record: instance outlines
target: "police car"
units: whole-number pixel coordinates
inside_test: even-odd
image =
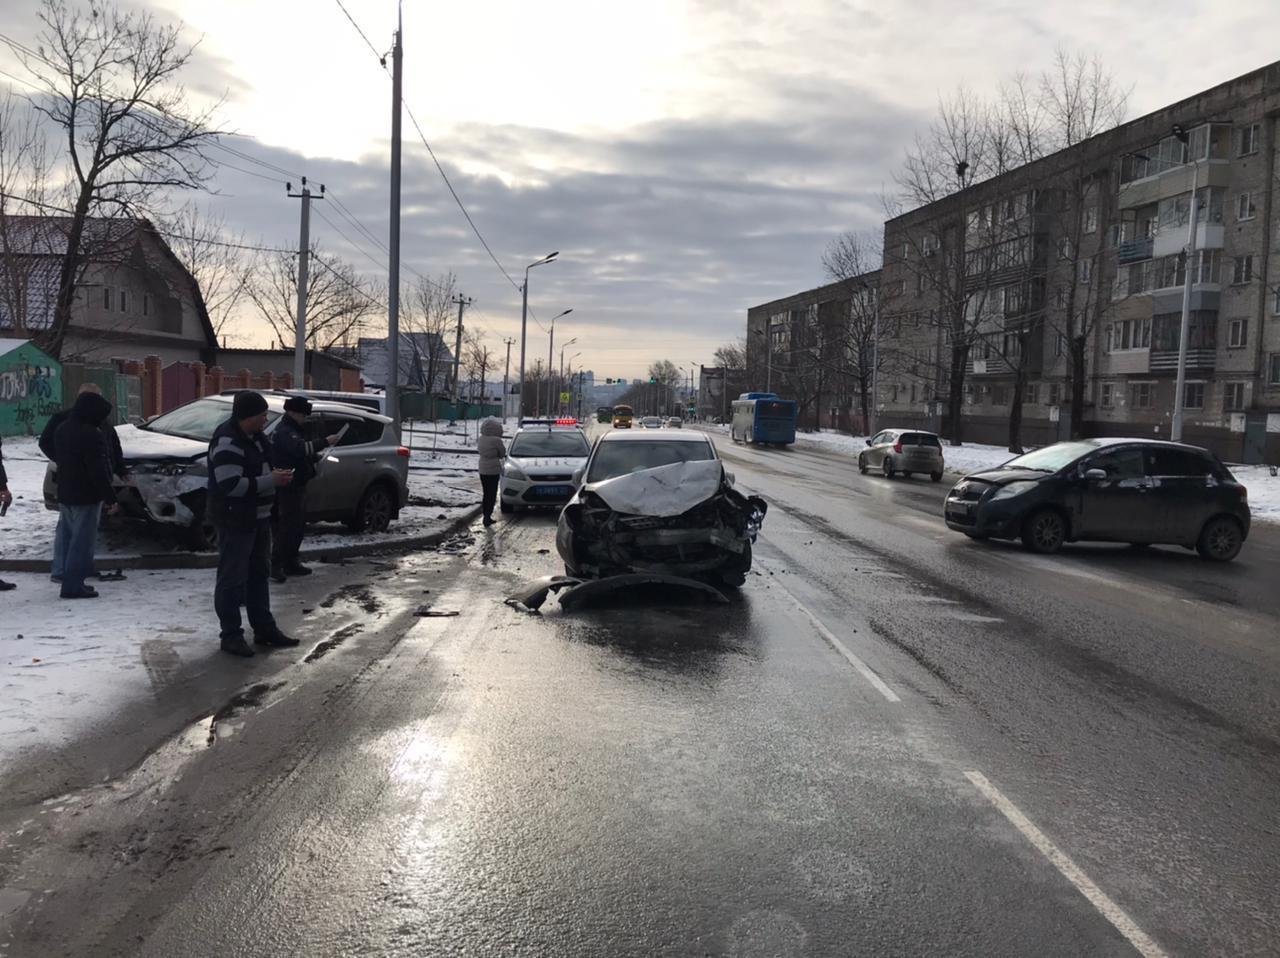
[[[521,508],[546,507],[560,507],[571,498],[575,490],[573,479],[574,472],[584,466],[590,452],[589,444],[576,419],[526,419],[516,432],[509,445],[500,481],[499,496],[500,510],[506,514]]]

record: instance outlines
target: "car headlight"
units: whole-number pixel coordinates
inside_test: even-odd
[[[503,470],[503,475],[508,478],[518,481],[528,481],[528,477],[518,465],[509,460],[504,463]]]
[[[995,501],[1013,498],[1030,491],[1039,484],[1035,481],[1014,481],[998,488],[995,493],[991,496],[990,501]]]
[[[145,463],[131,467],[133,471],[142,474],[153,474],[169,476],[177,476],[184,475],[188,470],[188,466],[184,464],[170,463]]]

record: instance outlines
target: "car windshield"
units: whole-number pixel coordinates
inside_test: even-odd
[[[148,431],[208,442],[216,428],[231,416],[231,403],[211,398],[193,401],[160,416],[144,426]],[[273,410],[268,412],[268,422],[272,422],[281,415]]]
[[[522,432],[513,439],[509,455],[514,458],[565,457],[586,457],[590,451],[585,438],[579,431],[575,431]]]
[[[1064,442],[1051,445],[1015,458],[1003,464],[1000,469],[1022,469],[1034,471],[1055,472],[1087,454],[1097,452],[1099,447],[1091,443],[1079,442]]]
[[[588,482],[596,482],[647,469],[683,462],[711,460],[715,457],[709,443],[702,441],[666,441],[657,439],[650,441],[620,441],[600,443],[591,465]]]

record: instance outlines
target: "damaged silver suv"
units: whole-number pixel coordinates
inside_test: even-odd
[[[597,578],[628,573],[653,573],[694,578],[735,587],[742,585],[752,563],[752,548],[768,506],[759,497],[746,497],[735,490],[709,438],[698,431],[633,432],[611,431],[599,438],[585,467],[574,477],[580,487],[560,515],[556,541],[568,575],[580,578]]]

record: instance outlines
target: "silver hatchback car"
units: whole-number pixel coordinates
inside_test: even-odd
[[[944,461],[941,443],[937,434],[915,430],[887,429],[866,440],[868,448],[859,453],[858,466],[860,473],[865,474],[872,469],[879,469],[886,478],[892,478],[899,473],[908,478],[915,473],[927,473],[935,483],[943,479]]]

